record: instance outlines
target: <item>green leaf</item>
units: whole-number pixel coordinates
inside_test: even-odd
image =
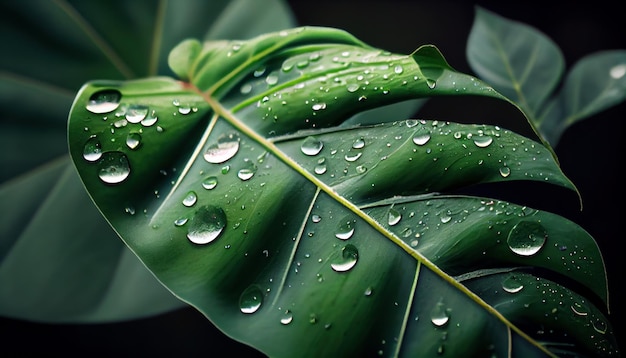
[[[592,116],[626,100],[626,50],[614,50],[595,53],[580,60],[567,75],[563,87],[546,108],[539,123],[540,129],[552,143],[557,143],[564,131],[573,124],[581,120]]]
[[[564,60],[560,49],[548,38],[536,29],[525,24],[510,20],[477,6],[475,18],[467,43],[467,59],[470,66],[479,77],[519,105],[532,122],[536,122],[540,110],[559,82],[564,70]]]
[[[0,194],[3,216],[0,222],[0,316],[44,322],[110,322],[149,316],[187,306],[163,287],[117,236],[90,201],[67,155],[67,118],[76,90],[89,79],[102,78],[117,80],[172,74],[167,63],[167,56],[172,47],[187,37],[206,38],[248,36],[293,26],[293,18],[285,4],[279,0],[261,3],[252,0],[220,1],[94,1],[35,0],[27,2],[1,2],[0,7],[0,31],[6,51],[0,58],[0,151],[9,155],[1,155]],[[250,10],[254,10],[254,21],[250,18],[245,27],[232,25]]]
[[[545,356],[554,342],[569,344],[561,349],[592,355],[615,352],[616,344],[608,321],[605,332],[587,343],[567,339],[589,329],[588,321],[576,320],[574,311],[561,310],[574,324],[560,327],[553,316],[538,314],[527,324],[517,314],[526,307],[503,311],[462,283],[490,271],[507,272],[519,268],[539,277],[557,276],[564,285],[560,292],[573,296],[580,290],[590,294],[588,305],[607,303],[606,277],[601,255],[593,239],[575,224],[556,215],[487,198],[441,195],[437,192],[455,192],[473,185],[524,180],[546,183],[576,190],[559,168],[549,147],[499,127],[424,120],[380,118],[375,125],[343,124],[358,113],[408,100],[436,96],[477,95],[508,100],[483,82],[453,70],[434,46],[423,46],[410,55],[394,54],[368,46],[340,29],[306,27],[265,34],[252,39],[203,42],[186,39],[168,57],[174,71],[189,83],[161,77],[132,81],[91,81],[81,88],[72,107],[68,126],[70,154],[83,182],[97,206],[133,252],[177,297],[198,309],[228,335],[271,356],[353,356],[377,354],[394,356],[485,355]],[[558,328],[560,334],[547,344],[535,327]]]

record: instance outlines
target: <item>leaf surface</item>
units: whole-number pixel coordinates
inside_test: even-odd
[[[493,306],[462,284],[468,277],[480,279],[487,270],[529,270],[538,277],[545,271],[596,294],[590,300],[605,305],[607,288],[602,258],[592,238],[573,223],[555,215],[490,199],[437,194],[483,183],[525,180],[544,182],[576,190],[560,169],[548,147],[499,127],[412,119],[380,118],[376,125],[341,125],[357,113],[407,100],[439,96],[476,95],[508,100],[480,80],[453,70],[434,46],[424,45],[409,55],[393,54],[367,45],[343,31],[329,28],[301,27],[262,35],[249,40],[209,41],[184,40],[168,57],[173,70],[184,82],[162,77],[133,81],[91,81],[81,88],[72,107],[69,124],[70,153],[82,180],[99,209],[135,254],[176,296],[200,310],[225,333],[271,356],[347,355],[434,356],[464,352],[469,355],[542,356],[549,351],[535,327],[552,327],[557,316],[534,315],[531,322],[519,322],[519,317]],[[596,347],[616,347],[608,324],[605,333],[569,346],[572,351],[604,353]],[[588,328],[583,321],[563,329],[583,332]],[[576,313],[562,309],[562,314],[573,320]]]

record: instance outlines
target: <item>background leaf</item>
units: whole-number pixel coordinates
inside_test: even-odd
[[[115,2],[115,7],[108,2],[54,1],[43,0],[26,3],[1,3],[0,31],[4,45],[13,51],[0,59],[0,103],[2,110],[0,150],[4,155],[0,156],[1,174],[0,201],[6,214],[0,223],[0,244],[3,250],[0,271],[0,314],[6,317],[49,322],[108,322],[150,316],[186,306],[160,284],[127,249],[90,201],[67,158],[66,121],[74,93],[86,80],[95,78],[118,79],[142,77],[171,72],[167,66],[167,54],[174,45],[186,37],[238,36],[280,29],[294,23],[289,10],[280,0],[263,7],[253,1],[153,1]],[[256,7],[254,21],[248,21],[245,32],[233,24],[244,13]]]

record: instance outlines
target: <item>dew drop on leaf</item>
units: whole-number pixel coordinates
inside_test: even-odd
[[[280,322],[281,324],[286,325],[290,324],[293,320],[293,315],[291,311],[287,310],[286,310],[283,316],[281,317]]]
[[[110,184],[117,184],[122,182],[130,175],[130,165],[127,156],[121,152],[116,151],[104,153],[104,154],[100,163],[99,178],[104,182]]]
[[[263,302],[263,294],[260,288],[256,285],[251,285],[243,291],[240,297],[239,302],[239,306],[242,313],[249,314],[256,312],[261,306]]]
[[[216,164],[225,162],[235,156],[239,149],[239,136],[235,133],[231,133],[229,134],[224,134],[218,138],[217,143],[210,145],[206,150],[204,154],[204,158],[207,162]]]
[[[218,182],[217,177],[213,176],[208,176],[210,177],[205,178],[202,183],[203,188],[209,190],[213,189],[217,186]]]
[[[354,225],[355,221],[350,216],[346,216],[339,222],[336,233],[335,234],[336,237],[342,240],[347,240],[351,238],[354,233],[355,229]]]
[[[147,106],[141,105],[130,105],[127,110],[125,117],[128,122],[133,123],[138,123],[145,119],[148,113],[149,109]]]
[[[226,215],[222,208],[211,205],[201,207],[197,210],[192,219],[189,226],[187,237],[190,241],[196,244],[206,244],[212,242],[220,236],[224,229],[227,223]]]
[[[511,275],[507,277],[502,281],[502,287],[505,292],[512,293],[516,293],[521,291],[524,287],[524,285],[513,275]]]
[[[247,161],[246,165],[238,171],[237,175],[240,180],[246,181],[252,178],[256,172],[257,168],[252,161]]]
[[[358,258],[358,249],[353,245],[349,244],[342,248],[342,253],[341,257],[338,262],[331,263],[331,267],[334,271],[339,272],[346,272],[352,269],[356,265]]]
[[[310,137],[305,138],[302,144],[301,145],[301,151],[306,155],[310,156],[314,156],[320,153],[323,147],[323,142],[312,136],[308,136]]]
[[[138,148],[141,143],[141,135],[138,133],[129,133],[126,139],[126,144],[129,148],[133,150]]]
[[[359,138],[352,144],[352,148],[357,149],[362,149],[365,145],[365,140],[363,138]]]
[[[431,313],[431,320],[432,324],[438,327],[442,327],[446,325],[449,321],[450,316],[449,315],[448,311],[445,307],[445,306],[442,302],[438,302],[434,308]]]
[[[142,126],[147,127],[149,127],[153,125],[157,122],[158,118],[155,110],[152,110],[148,116],[147,116],[140,122]]]
[[[87,141],[84,147],[83,152],[83,158],[89,162],[93,162],[99,160],[102,156],[102,150],[100,142],[95,135],[92,135]]]
[[[515,253],[522,256],[531,256],[539,252],[546,242],[548,235],[544,227],[540,223],[529,221],[521,221],[515,225],[508,234],[507,243],[510,249]]]
[[[116,90],[103,90],[95,93],[91,96],[86,106],[87,110],[93,113],[99,114],[108,113],[113,111],[118,108],[120,103],[121,97],[121,93]]]
[[[417,135],[412,139],[414,143],[415,144],[419,146],[425,145],[430,139],[430,134],[419,134],[421,135]]]
[[[571,306],[571,308],[574,313],[579,316],[587,316],[589,312],[589,308],[585,302],[586,301],[581,301],[583,302],[574,302]]]
[[[355,83],[352,83],[347,86],[347,91],[351,93],[352,93],[356,92],[359,88],[360,87],[359,85]]]
[[[402,217],[401,213],[396,210],[392,208],[391,208],[388,213],[388,225],[393,226],[399,223],[402,218]]]
[[[197,200],[197,196],[195,192],[193,191],[189,191],[185,197],[182,202],[184,206],[189,207],[190,207],[196,204]]]
[[[504,178],[508,177],[510,175],[511,171],[509,167],[501,167],[499,170],[500,175]]]
[[[480,136],[475,138],[474,139],[474,143],[477,147],[482,148],[488,147],[493,141],[493,138],[488,136]]]

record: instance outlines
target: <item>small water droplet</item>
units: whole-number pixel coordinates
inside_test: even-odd
[[[128,107],[125,117],[128,122],[133,123],[138,123],[142,121],[147,116],[149,109],[147,106],[141,105],[132,105]]]
[[[206,150],[204,154],[204,158],[207,162],[212,163],[222,163],[232,158],[236,154],[239,149],[239,143],[240,143],[238,134],[234,133],[230,133],[228,134],[224,134],[218,138],[217,143],[209,146]]]
[[[521,221],[513,227],[509,233],[507,240],[510,249],[515,253],[522,256],[531,256],[537,253],[544,245],[547,239],[548,235],[544,227],[540,223],[529,221]]]
[[[510,175],[511,171],[509,167],[501,167],[499,170],[500,175],[504,178],[508,177]]]
[[[355,149],[361,149],[365,146],[365,142],[364,138],[360,138],[356,140],[355,141],[352,145],[352,148]]]
[[[271,74],[272,75],[268,75],[265,80],[268,85],[271,86],[275,85],[278,81],[278,76]]]
[[[95,135],[92,135],[85,144],[83,151],[83,158],[89,162],[93,162],[99,160],[102,156],[102,150],[100,142]]]
[[[398,65],[394,67],[394,73],[399,74],[400,74],[404,71],[403,70],[402,66]]]
[[[290,324],[293,320],[293,315],[291,311],[290,310],[286,310],[283,316],[280,320],[280,323],[284,325],[286,325]]]
[[[366,172],[367,171],[367,167],[363,165],[357,165],[359,166],[355,167],[355,171],[359,174],[362,174]]]
[[[226,215],[222,208],[211,205],[201,207],[197,210],[192,219],[188,231],[187,236],[190,241],[196,244],[206,244],[216,240],[223,231],[227,223]]]
[[[317,223],[319,223],[321,220],[322,219],[320,215],[315,214],[314,213],[311,217],[312,222]]]
[[[427,86],[431,89],[435,89],[436,85],[436,81],[431,79],[426,79]]]
[[[209,190],[213,189],[217,186],[218,182],[217,177],[213,176],[208,176],[210,177],[205,178],[202,183],[203,188]]]
[[[610,76],[614,79],[620,79],[626,75],[626,64],[620,64],[615,66],[610,69]]]
[[[306,138],[305,139],[301,145],[301,151],[306,155],[310,156],[314,156],[320,153],[323,147],[323,142],[312,136],[310,136]]]
[[[188,218],[180,218],[174,221],[174,225],[178,227],[185,225],[188,221]]]
[[[442,327],[446,325],[449,321],[450,316],[449,315],[448,311],[445,307],[445,306],[442,302],[438,302],[431,313],[431,320],[432,324],[438,327]]]
[[[350,216],[346,216],[339,222],[335,236],[342,240],[347,240],[351,238],[354,233],[356,221]]]
[[[113,111],[119,107],[121,98],[121,93],[116,90],[108,89],[110,90],[102,90],[92,94],[86,106],[87,110],[93,113],[99,114],[108,113]]]
[[[344,159],[349,162],[353,162],[359,159],[362,155],[363,154],[362,151],[358,150],[353,150],[355,149],[350,148],[346,154],[345,153]]]
[[[367,296],[371,296],[373,292],[373,288],[370,286],[369,288],[368,286],[364,292],[364,295]]]
[[[524,287],[524,285],[520,282],[516,276],[512,275],[511,275],[504,279],[502,283],[502,287],[505,292],[512,293],[516,293],[521,291]]]
[[[347,85],[347,91],[351,93],[352,93],[356,92],[359,88],[360,87],[359,84],[354,83],[350,83],[352,84]]]
[[[608,327],[607,323],[603,320],[599,318],[595,318],[597,319],[592,319],[592,325],[595,331],[596,331],[601,334],[605,334],[608,328]]]
[[[252,85],[249,83],[242,85],[240,89],[241,94],[249,94],[252,90]]]
[[[392,208],[391,208],[388,213],[388,225],[393,226],[397,224],[401,221],[402,217],[401,213],[396,210]]]
[[[114,151],[105,153],[104,154],[100,163],[99,178],[104,182],[110,184],[117,184],[122,182],[130,175],[130,165],[127,156],[121,152]]]
[[[474,143],[477,147],[482,148],[488,147],[493,141],[493,138],[488,136],[479,136],[474,138]]]
[[[145,127],[149,127],[153,125],[157,122],[158,118],[155,110],[152,110],[148,116],[142,120],[140,121],[141,125]]]
[[[318,111],[326,109],[326,103],[317,103],[312,106],[313,111]]]
[[[187,105],[183,105],[178,108],[178,112],[183,115],[185,115],[191,113],[191,106]]]
[[[574,302],[571,306],[571,308],[574,313],[579,316],[587,316],[589,312],[589,308],[587,304],[583,301],[581,302]]]
[[[126,139],[126,144],[129,148],[133,150],[138,148],[141,143],[141,135],[138,133],[129,133]]]
[[[419,134],[421,135],[417,135],[412,139],[415,144],[421,146],[426,144],[430,139],[430,134]]]
[[[263,302],[263,294],[261,289],[256,285],[252,285],[245,289],[242,293],[239,300],[239,306],[242,313],[249,314],[255,313],[261,306]]]
[[[197,196],[195,192],[193,191],[189,191],[185,197],[182,202],[184,206],[189,207],[190,207],[196,204],[197,200]]]
[[[358,250],[354,245],[348,244],[342,250],[342,256],[340,262],[331,263],[331,267],[334,271],[339,272],[346,272],[352,269],[356,264],[358,260]]]

